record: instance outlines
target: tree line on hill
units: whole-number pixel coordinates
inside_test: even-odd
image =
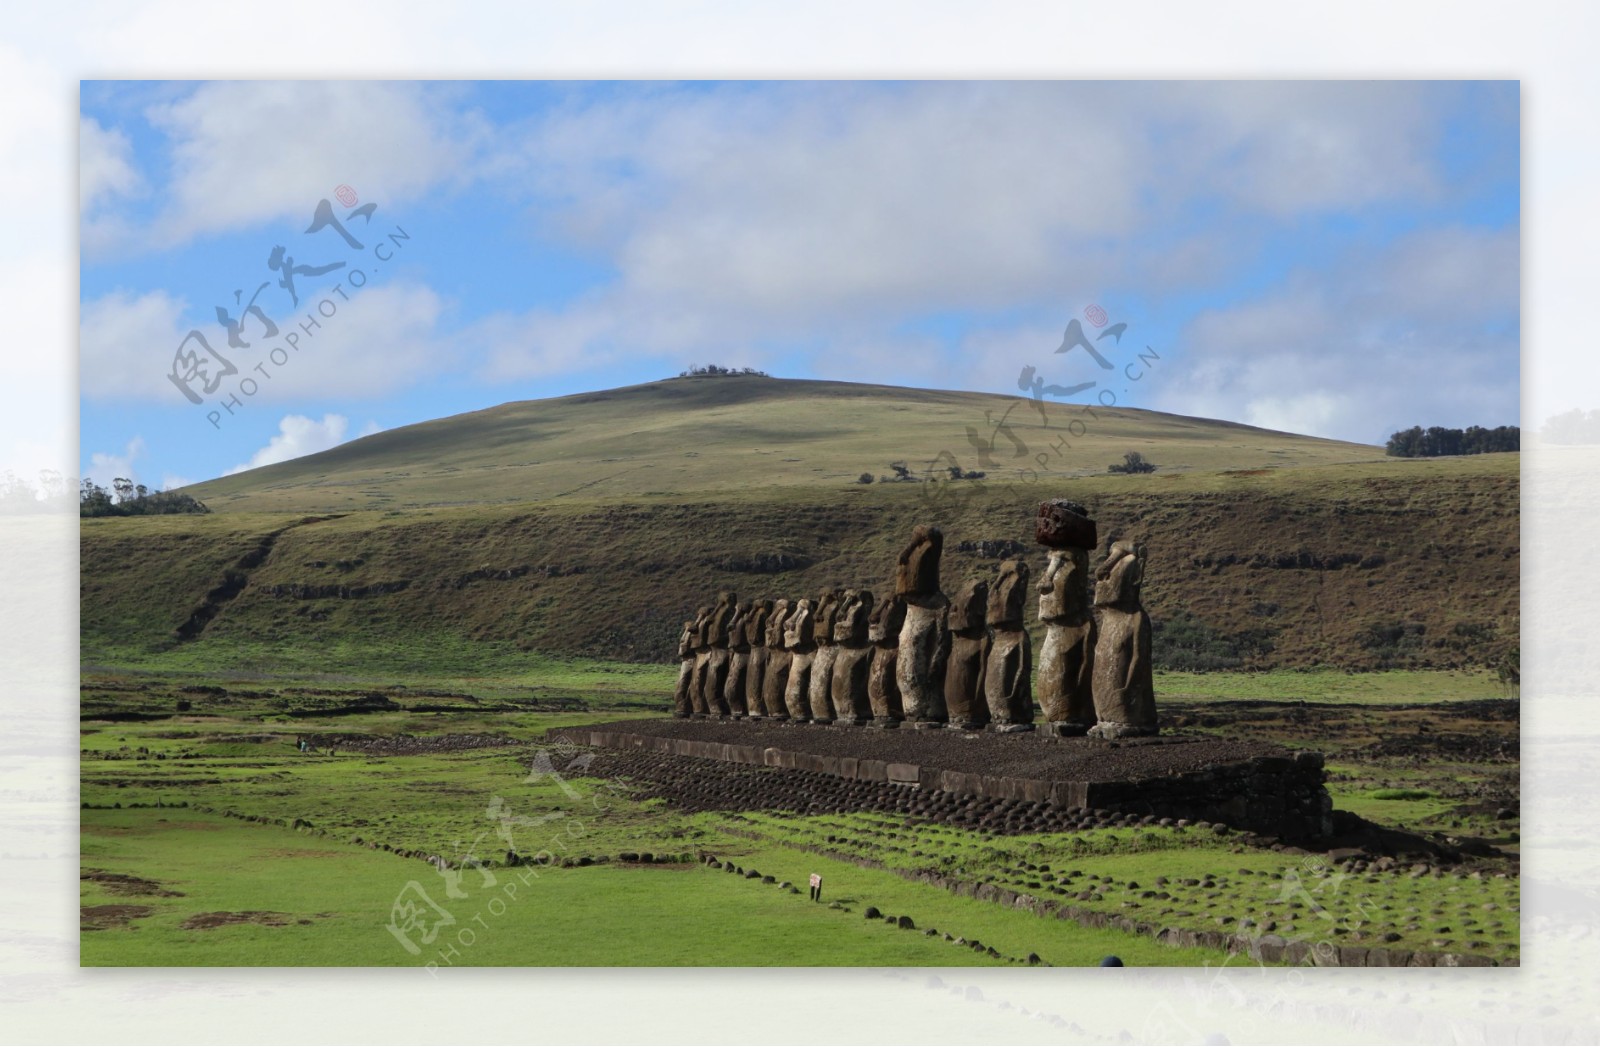
[[[701,366],[693,366],[679,373],[678,377],[684,377],[714,375],[747,375],[765,377],[771,377],[766,372],[747,367],[737,368],[725,367],[714,364],[708,364]]]
[[[211,512],[203,503],[187,494],[169,491],[150,491],[144,484],[134,484],[129,478],[114,478],[111,492],[87,478],[81,481],[79,496],[80,517],[93,517],[205,513]]]
[[[1435,426],[1424,429],[1418,425],[1395,433],[1387,441],[1386,452],[1389,456],[1406,457],[1432,457],[1520,451],[1520,428],[1515,426],[1497,426],[1493,430],[1474,425],[1463,430]]]

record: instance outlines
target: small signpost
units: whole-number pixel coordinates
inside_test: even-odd
[[[810,892],[811,901],[820,902],[822,879],[820,874],[812,873],[809,878]]]

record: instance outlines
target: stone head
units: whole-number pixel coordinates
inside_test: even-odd
[[[1097,580],[1094,598],[1095,605],[1130,610],[1139,608],[1144,569],[1145,546],[1124,541],[1115,541],[1096,573]]]
[[[1051,550],[1047,567],[1037,587],[1039,598],[1038,612],[1041,619],[1047,620],[1087,616],[1091,606],[1091,575],[1089,565],[1089,550],[1077,546]]]
[[[969,633],[982,631],[986,625],[986,615],[989,592],[989,582],[984,579],[974,579],[968,581],[953,598],[949,606],[948,627],[953,632]]]
[[[1030,574],[1028,566],[1022,560],[1009,560],[1002,563],[1000,576],[989,591],[987,609],[987,623],[995,628],[1019,628],[1023,622],[1029,589],[1028,585]]]
[[[784,646],[792,650],[802,650],[810,647],[814,644],[813,627],[813,604],[809,599],[801,599],[791,609],[784,626]]]
[[[943,539],[942,530],[932,525],[918,525],[914,528],[911,540],[898,556],[895,592],[899,595],[930,596],[939,592],[939,573]]]
[[[707,640],[713,646],[726,646],[729,636],[728,632],[729,626],[737,610],[736,594],[731,589],[718,593],[718,601],[713,610],[707,632]]]
[[[906,614],[906,604],[903,596],[895,594],[874,605],[869,617],[868,640],[875,645],[885,647],[897,647],[899,635],[903,627]]]
[[[772,602],[772,608],[766,622],[765,631],[765,643],[768,648],[776,650],[784,648],[784,628],[790,613],[790,601],[781,598]]]
[[[846,589],[843,593],[835,619],[833,630],[833,638],[836,643],[860,646],[867,642],[870,617],[874,600],[873,594],[868,590]]]
[[[773,609],[773,600],[767,599],[749,605],[744,627],[746,642],[752,646],[762,646],[765,642],[767,624]]]

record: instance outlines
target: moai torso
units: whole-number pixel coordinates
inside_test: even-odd
[[[1032,722],[1032,686],[1031,641],[1024,627],[1025,610],[1030,598],[1030,573],[1024,561],[1010,560],[1002,564],[1000,577],[990,589],[987,610],[988,623],[992,631],[992,640],[985,658],[983,693],[986,705],[996,730],[1027,730]]]
[[[674,716],[678,718],[687,718],[693,713],[693,705],[689,690],[693,678],[695,657],[694,646],[696,631],[694,620],[686,620],[677,647],[680,666],[674,697]]]
[[[709,714],[710,708],[706,701],[706,680],[710,665],[710,648],[708,637],[713,607],[705,606],[700,609],[694,623],[693,652],[693,666],[689,692],[694,716],[703,718]]]
[[[821,723],[830,723],[834,717],[831,701],[831,688],[832,670],[838,651],[834,638],[834,628],[838,613],[842,609],[843,589],[834,589],[822,593],[813,612],[813,630],[816,649],[812,662],[808,696],[812,720]]]
[[[947,610],[947,623],[949,635],[949,651],[944,680],[944,701],[950,725],[969,729],[982,728],[989,720],[989,712],[983,697],[984,662],[988,641],[986,618],[989,586],[986,580],[968,581],[951,601]]]
[[[810,721],[809,691],[813,657],[816,650],[813,635],[812,602],[808,599],[801,599],[793,607],[785,622],[784,629],[785,646],[790,654],[790,668],[784,695],[784,702],[790,718],[797,721]]]
[[[895,595],[875,605],[870,617],[868,637],[872,647],[872,658],[868,683],[868,695],[875,727],[897,727],[904,717],[896,675],[896,665],[899,639],[904,623],[906,605],[903,596]]]
[[[785,698],[791,663],[791,653],[786,647],[784,634],[787,620],[790,614],[790,602],[786,599],[779,599],[773,602],[772,610],[766,621],[765,647],[766,653],[766,667],[762,682],[762,704],[768,716],[778,719],[788,719],[788,714]]]
[[[846,590],[835,620],[834,635],[835,654],[830,691],[830,699],[836,723],[844,725],[863,725],[871,719],[872,713],[868,691],[873,649],[868,645],[869,624],[874,600],[873,593],[865,590]]]
[[[735,718],[742,718],[748,712],[745,705],[746,685],[750,651],[746,628],[752,609],[749,604],[740,604],[728,623],[728,638],[729,656],[727,673],[723,691],[723,703]]]
[[[707,627],[706,634],[709,651],[708,663],[704,683],[704,696],[709,712],[713,715],[725,717],[731,715],[731,709],[727,706],[724,692],[730,663],[729,640],[729,627],[737,610],[737,595],[731,591],[720,592]]]
[[[766,629],[773,607],[773,600],[763,600],[753,605],[745,623],[745,642],[749,649],[748,664],[745,682],[745,703],[747,714],[753,717],[768,715],[763,700],[763,685],[768,663],[768,650],[766,646]]]
[[[896,594],[904,599],[906,610],[896,657],[896,682],[900,693],[905,720],[920,726],[936,726],[947,720],[944,702],[945,657],[948,653],[943,624],[944,612],[948,602],[939,589],[939,570],[943,536],[937,527],[919,525],[914,529],[912,539],[897,558]]]
[[[1144,547],[1116,541],[1098,571],[1094,603],[1099,616],[1092,689],[1098,724],[1088,733],[1099,738],[1155,734],[1157,727],[1151,658],[1151,622],[1140,601],[1145,561]]]
[[[1096,631],[1091,598],[1089,556],[1098,539],[1095,526],[1082,507],[1062,499],[1041,504],[1036,523],[1036,541],[1049,548],[1049,560],[1037,587],[1039,617],[1046,631],[1039,655],[1037,695],[1049,731],[1065,735],[1083,735],[1095,722],[1092,680]]]

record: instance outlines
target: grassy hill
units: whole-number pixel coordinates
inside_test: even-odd
[[[689,377],[545,400],[517,402],[375,434],[314,455],[185,488],[216,510],[316,512],[494,503],[652,499],[765,497],[772,487],[834,491],[865,473],[888,475],[892,461],[903,461],[919,476],[946,450],[967,470],[985,471],[989,481],[1018,479],[1044,462],[1053,477],[1098,476],[1128,451],[1141,450],[1167,473],[1197,470],[1248,469],[1384,461],[1382,449],[1158,412],[1047,403],[1043,412],[1021,397],[739,375]],[[981,464],[967,437],[967,427],[995,445],[993,467]],[[1001,419],[1027,451],[993,429]],[[942,477],[947,459],[931,466]]]
[[[833,584],[887,591],[895,555],[914,523],[935,522],[946,530],[945,590],[1018,554],[1040,569],[1046,557],[1032,542],[1032,513],[1041,498],[1069,496],[1088,505],[1103,535],[1148,541],[1151,560],[1145,600],[1158,624],[1157,663],[1183,669],[1326,665],[1355,669],[1491,665],[1517,644],[1519,592],[1518,455],[1429,460],[1386,459],[1377,448],[1146,411],[1049,406],[1045,427],[1031,405],[1006,397],[738,376],[681,379],[545,401],[521,402],[378,434],[334,450],[188,488],[217,512],[207,517],[85,519],[82,530],[82,646],[85,665],[369,667],[460,672],[527,652],[651,661],[669,660],[680,623],[721,587],[747,597],[812,595]],[[966,438],[968,425],[986,437],[1006,410],[1025,456],[1001,435],[985,481],[918,483],[855,482],[903,460],[919,475],[945,449],[966,469],[981,468]],[[1106,475],[1106,465],[1135,449],[1161,467],[1153,475]]]

